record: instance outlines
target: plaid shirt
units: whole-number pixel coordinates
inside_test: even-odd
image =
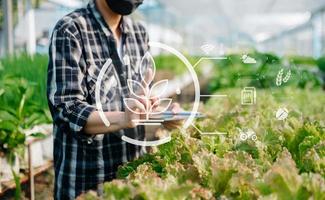
[[[148,38],[144,28],[127,17],[123,17],[120,26],[123,38],[123,55],[128,55],[130,67],[124,65],[118,54],[114,37],[94,4],[91,0],[87,7],[77,10],[66,16],[57,23],[53,33],[49,52],[50,58],[48,69],[48,100],[54,123],[54,157],[55,179],[55,199],[73,199],[81,193],[91,189],[96,189],[100,183],[111,180],[115,177],[118,166],[142,155],[145,151],[142,147],[129,144],[121,140],[121,135],[127,135],[135,139],[144,140],[144,126],[139,126],[133,129],[127,129],[112,133],[94,136],[86,135],[83,130],[89,116],[95,109],[95,86],[100,71],[105,62],[110,58],[112,62],[105,74],[101,85],[100,98],[104,111],[124,111],[123,98],[128,95],[126,79],[131,76],[135,80],[140,81],[139,66],[142,57],[148,49]]]

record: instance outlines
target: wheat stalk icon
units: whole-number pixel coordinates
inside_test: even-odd
[[[277,86],[281,86],[283,82],[284,83],[288,82],[289,78],[290,80],[291,74],[291,70],[289,69],[290,70],[286,73],[285,77],[283,77],[284,73],[284,69],[282,68],[278,73],[276,79],[276,84]]]
[[[162,113],[166,111],[169,107],[171,105],[172,99],[168,98],[161,98],[166,91],[168,86],[168,79],[161,80],[155,83],[153,81],[155,75],[156,69],[155,62],[151,54],[148,51],[142,58],[140,63],[138,67],[140,72],[141,82],[132,79],[128,79],[127,82],[128,89],[130,92],[130,97],[123,100],[125,105],[127,109],[136,114],[140,114],[145,115],[145,120],[137,120],[137,122],[145,122],[143,123],[157,122],[157,120],[151,120],[150,117],[152,115],[157,115]],[[144,113],[137,110],[131,107],[134,103],[138,104],[141,102],[139,101],[146,102],[145,109]],[[153,109],[160,105],[165,105],[158,110]],[[152,106],[150,102],[154,99],[156,99],[155,103]],[[150,69],[151,74],[149,75],[147,74]]]

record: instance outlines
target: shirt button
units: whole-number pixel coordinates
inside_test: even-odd
[[[92,144],[93,140],[94,139],[89,138],[88,140],[87,138],[87,143],[90,144]]]

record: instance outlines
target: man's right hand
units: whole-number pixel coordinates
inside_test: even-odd
[[[124,114],[124,123],[125,128],[134,128],[137,126],[137,122],[136,121],[141,119],[143,115],[140,113],[145,113],[146,111],[145,105],[141,103],[139,102],[141,101],[128,101],[128,106],[130,109],[126,108]],[[133,110],[130,110],[131,108]]]
[[[128,128],[133,128],[137,126],[137,121],[141,119],[145,119],[145,115],[148,110],[149,106],[151,107],[153,105],[158,106],[158,99],[154,99],[140,98],[139,94],[145,96],[147,95],[138,93],[136,98],[134,95],[127,99],[129,99],[128,105],[130,109],[126,108],[124,112],[117,111],[109,112],[105,112],[106,117],[110,123],[110,125],[108,128],[103,122],[98,111],[95,111],[91,113],[87,120],[87,122],[84,128],[85,133],[90,134],[99,134],[113,132],[123,129]],[[151,70],[148,70],[146,76],[147,80],[151,79],[153,75]],[[135,101],[131,100],[134,99]]]

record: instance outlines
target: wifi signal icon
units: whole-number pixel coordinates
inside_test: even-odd
[[[200,47],[202,51],[206,54],[210,54],[210,52],[212,52],[216,47],[214,45],[210,44],[205,44]]]

